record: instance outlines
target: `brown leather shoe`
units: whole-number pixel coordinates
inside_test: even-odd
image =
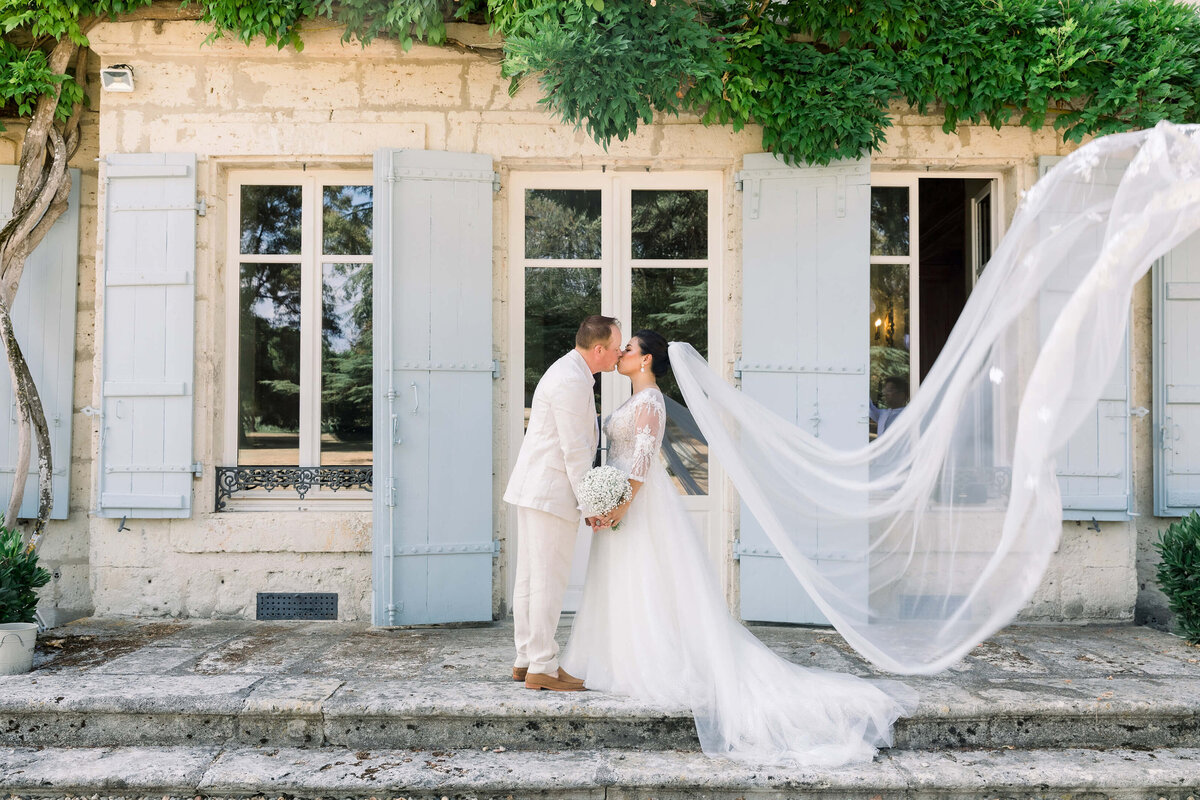
[[[512,680],[521,682],[525,681],[527,673],[527,668],[521,667],[513,667],[512,672]]]
[[[568,692],[585,691],[584,685],[580,682],[576,682],[563,680],[556,675],[529,672],[526,676],[524,685],[526,689],[559,691]]]
[[[573,676],[560,667],[558,670],[558,678],[565,682],[583,685],[584,681]]]

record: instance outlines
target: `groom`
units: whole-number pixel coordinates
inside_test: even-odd
[[[535,388],[527,430],[503,500],[518,507],[515,587],[513,604],[516,657],[512,677],[532,690],[583,691],[583,682],[562,670],[558,664],[558,647],[555,637],[581,515],[577,488],[591,466],[599,438],[592,374],[613,370],[623,351],[617,319],[594,314],[583,321],[576,335],[576,347],[550,366]]]

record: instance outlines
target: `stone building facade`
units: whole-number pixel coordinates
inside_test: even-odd
[[[669,176],[682,174],[709,193],[709,341],[713,364],[732,377],[740,351],[742,198],[735,183],[745,155],[761,152],[760,130],[701,125],[691,117],[662,117],[605,150],[543,111],[535,85],[512,94],[498,70],[499,45],[481,26],[451,25],[452,46],[400,48],[392,42],[344,46],[336,30],[309,29],[303,53],[222,40],[206,43],[207,31],[193,22],[103,22],[88,34],[102,65],[130,64],[137,87],[124,95],[93,88],[83,147],[75,158],[81,183],[68,515],[51,523],[42,553],[55,578],[44,593],[43,610],[52,621],[82,614],[253,618],[259,592],[336,592],[340,620],[371,620],[373,599],[371,494],[355,489],[302,499],[292,490],[235,493],[225,510],[217,511],[217,468],[238,465],[237,323],[240,222],[230,204],[246,201],[238,187],[315,179],[314,186],[370,184],[376,151],[386,147],[489,155],[499,179],[492,210],[491,349],[500,376],[492,382],[492,535],[499,545],[492,569],[492,614],[506,614],[514,518],[498,499],[519,441],[520,376],[524,373],[525,298],[514,297],[521,257],[512,240],[520,223],[519,192],[544,175],[554,191],[601,190],[607,203],[622,184],[647,192],[674,190]],[[191,515],[179,518],[115,518],[96,514],[104,475],[99,459],[102,423],[82,410],[104,406],[105,333],[103,280],[110,155],[195,153],[195,189],[205,208],[195,227],[193,447],[199,475],[191,480]],[[1023,619],[1034,621],[1129,621],[1140,606],[1156,617],[1163,604],[1152,585],[1152,539],[1170,520],[1153,517],[1154,415],[1133,416],[1129,423],[1133,517],[1064,521],[1062,544]],[[896,107],[886,144],[871,160],[872,183],[909,188],[930,176],[972,189],[988,185],[994,233],[1001,234],[1021,196],[1038,179],[1040,157],[1064,155],[1071,149],[1049,128],[961,126],[954,135],[941,132],[941,119]],[[731,491],[714,479],[707,543],[735,609],[740,595],[739,562],[732,557],[739,515]],[[1131,338],[1130,406],[1152,408],[1152,280],[1148,275],[1135,294]],[[22,128],[12,124],[0,136],[0,164],[14,164]]]

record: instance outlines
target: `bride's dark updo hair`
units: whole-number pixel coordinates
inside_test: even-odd
[[[652,356],[651,369],[656,378],[662,378],[670,369],[667,340],[660,334],[652,330],[640,330],[632,335],[639,340],[641,353]]]

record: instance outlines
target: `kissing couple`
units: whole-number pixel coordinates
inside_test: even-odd
[[[639,330],[624,345],[617,319],[594,314],[580,324],[575,348],[558,359],[542,376],[533,395],[528,427],[503,500],[517,507],[516,573],[513,606],[516,655],[511,677],[531,690],[573,691],[596,690],[692,710],[704,753],[752,762],[829,766],[872,758],[877,747],[891,744],[893,721],[915,708],[915,696],[908,686],[799,666],[774,654],[729,613],[719,582],[659,455],[666,423],[666,405],[657,381],[670,370],[670,353],[689,344],[670,344],[657,331]],[[628,475],[631,498],[604,515],[585,518],[594,531],[582,599],[561,661],[555,636],[580,521],[584,514],[580,489],[600,442],[592,376],[615,369],[631,381],[632,395],[604,421],[609,465]]]

